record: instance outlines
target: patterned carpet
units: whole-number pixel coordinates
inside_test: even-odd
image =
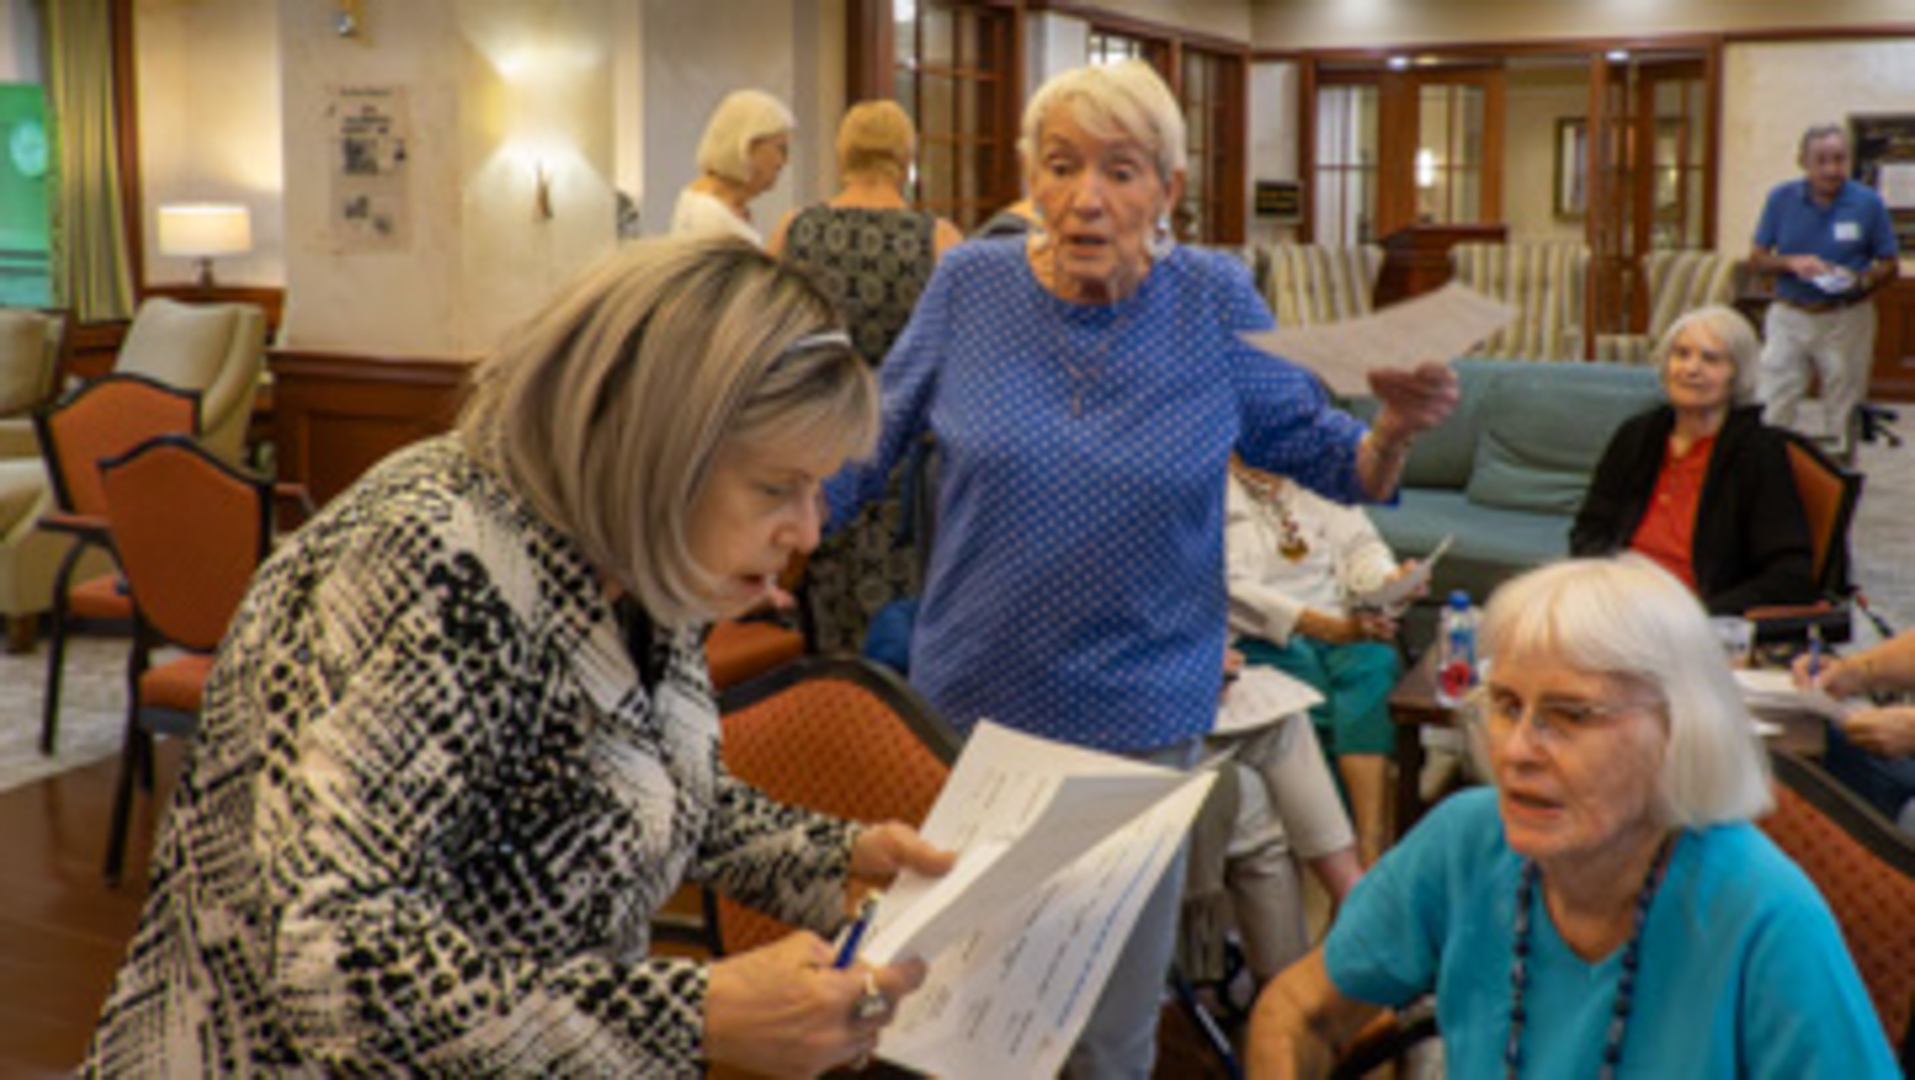
[[[22,655],[0,653],[0,791],[116,754],[120,749],[125,713],[125,666],[129,641],[123,637],[75,637],[69,646],[65,670],[57,754],[47,758],[38,749],[47,658],[45,642],[34,652]]]
[[[1915,629],[1915,406],[1900,406],[1907,419],[1899,433],[1912,441],[1900,448],[1889,448],[1878,442],[1862,444],[1857,461],[1866,478],[1857,517],[1851,533],[1852,575],[1874,611],[1898,631]]]
[[[96,761],[119,751],[124,714],[124,671],[127,643],[123,637],[79,637],[70,648],[63,699],[59,754],[51,758],[41,755],[37,746],[46,660],[45,646],[23,657],[0,652],[0,791],[67,769]],[[1854,577],[1875,611],[1897,629],[1915,629],[1915,412],[1912,408],[1906,432],[1912,444],[1899,449],[1864,443],[1858,461],[1867,478],[1852,536]],[[1858,622],[1858,633],[1868,629]]]

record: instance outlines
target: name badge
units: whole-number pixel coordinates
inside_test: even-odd
[[[1859,222],[1850,221],[1836,221],[1833,227],[1833,239],[1838,242],[1856,242],[1861,239]]]

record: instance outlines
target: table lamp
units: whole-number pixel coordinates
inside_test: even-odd
[[[245,253],[251,249],[250,216],[246,206],[231,204],[182,204],[163,206],[158,211],[158,245],[161,255],[197,259],[196,288],[207,289],[213,288],[212,258]]]

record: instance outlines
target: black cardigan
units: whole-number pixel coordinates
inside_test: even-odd
[[[1788,459],[1785,435],[1761,424],[1759,406],[1734,408],[1715,438],[1697,508],[1691,556],[1698,592],[1711,614],[1738,614],[1755,605],[1806,603],[1816,598],[1810,532]],[[1627,549],[1645,513],[1662,468],[1675,416],[1666,404],[1627,420],[1614,434],[1597,468],[1569,536],[1572,555],[1583,556],[1610,554]]]

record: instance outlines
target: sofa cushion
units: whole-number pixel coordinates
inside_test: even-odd
[[[1619,423],[1653,406],[1660,398],[1654,370],[1601,364],[1552,365],[1502,373],[1484,396],[1480,408],[1481,433],[1466,490],[1470,500],[1485,507],[1572,515],[1584,499],[1590,476]]]
[[[148,299],[136,314],[121,349],[115,370],[143,375],[176,387],[199,388],[210,386],[228,359],[239,324],[239,311],[230,305],[188,305],[161,298]]]
[[[0,417],[27,413],[46,397],[52,382],[52,358],[48,343],[49,320],[38,312],[18,309],[0,309]]]
[[[1398,505],[1365,507],[1367,513],[1395,554],[1404,558],[1424,556],[1446,537],[1453,537],[1452,546],[1436,566],[1427,596],[1438,599],[1459,588],[1467,592],[1480,604],[1501,582],[1536,565],[1567,557],[1569,520],[1560,514],[1498,509],[1472,502],[1460,491],[1404,490]]]
[[[1424,433],[1414,441],[1399,484],[1405,488],[1437,488],[1461,491],[1469,481],[1479,435],[1480,415],[1483,398],[1500,373],[1515,366],[1509,362],[1465,359],[1452,364],[1457,375],[1460,395],[1459,403],[1443,423]],[[1374,398],[1364,397],[1351,402],[1351,411],[1367,423],[1373,422],[1378,405]]]

